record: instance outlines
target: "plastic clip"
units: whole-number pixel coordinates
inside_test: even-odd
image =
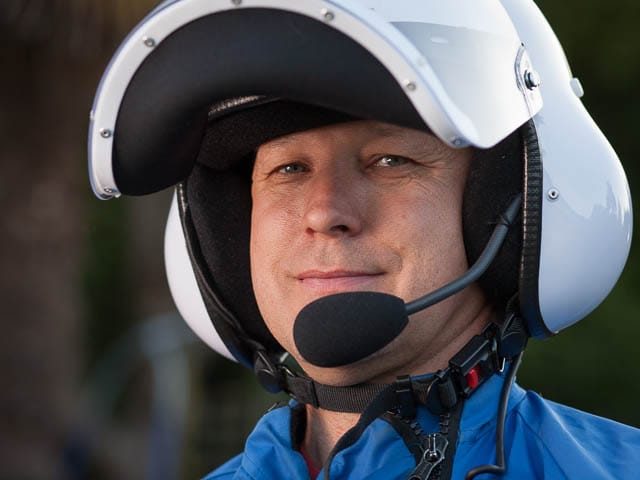
[[[284,382],[282,373],[270,358],[266,352],[262,350],[258,350],[255,355],[254,364],[254,370],[260,385],[267,391],[271,393],[278,393],[283,390]]]
[[[413,390],[410,376],[406,375],[397,377],[396,382],[396,387],[395,392],[399,407],[399,414],[404,418],[415,418],[417,411],[416,403],[413,394]]]

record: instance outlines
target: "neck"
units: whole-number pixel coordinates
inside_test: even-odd
[[[314,464],[321,467],[332,449],[340,438],[347,431],[356,424],[360,415],[356,413],[350,413],[336,412],[314,408],[306,404],[307,423],[304,438],[304,446],[307,453]]]

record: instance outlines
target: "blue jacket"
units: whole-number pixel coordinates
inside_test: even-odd
[[[538,395],[514,385],[510,396],[505,431],[505,452],[508,468],[505,479],[576,479],[580,480],[603,479],[619,480],[640,478],[640,430],[598,417],[543,399]],[[271,411],[261,419],[247,441],[245,451],[207,476],[205,480],[260,480],[309,479],[309,474],[303,457],[293,449],[290,430],[291,408],[286,406]],[[404,480],[415,467],[415,461],[402,440],[389,423],[379,419],[371,424],[355,444],[336,455],[331,466],[331,479]],[[475,392],[464,405],[453,469],[453,479],[463,479],[467,471],[477,466],[495,462],[495,429],[498,397],[504,378],[496,375]],[[425,432],[438,432],[438,418],[422,408],[417,416]],[[481,474],[477,480],[497,478]]]

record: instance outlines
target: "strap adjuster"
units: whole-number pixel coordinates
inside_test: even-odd
[[[398,412],[402,418],[415,418],[417,411],[416,402],[414,398],[411,377],[408,375],[397,376],[395,384],[395,392],[398,405]]]
[[[276,364],[272,361],[264,350],[258,350],[255,352],[254,365],[254,371],[260,385],[270,393],[278,393],[284,389],[284,380],[281,372]]]

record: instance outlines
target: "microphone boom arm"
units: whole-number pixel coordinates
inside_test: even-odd
[[[522,196],[519,194],[510,204],[507,209],[502,215],[483,251],[474,264],[460,277],[446,285],[426,295],[406,304],[406,309],[407,315],[411,315],[445,299],[460,291],[477,280],[489,267],[497,255],[507,235],[509,229],[514,222],[519,211],[522,201]]]

